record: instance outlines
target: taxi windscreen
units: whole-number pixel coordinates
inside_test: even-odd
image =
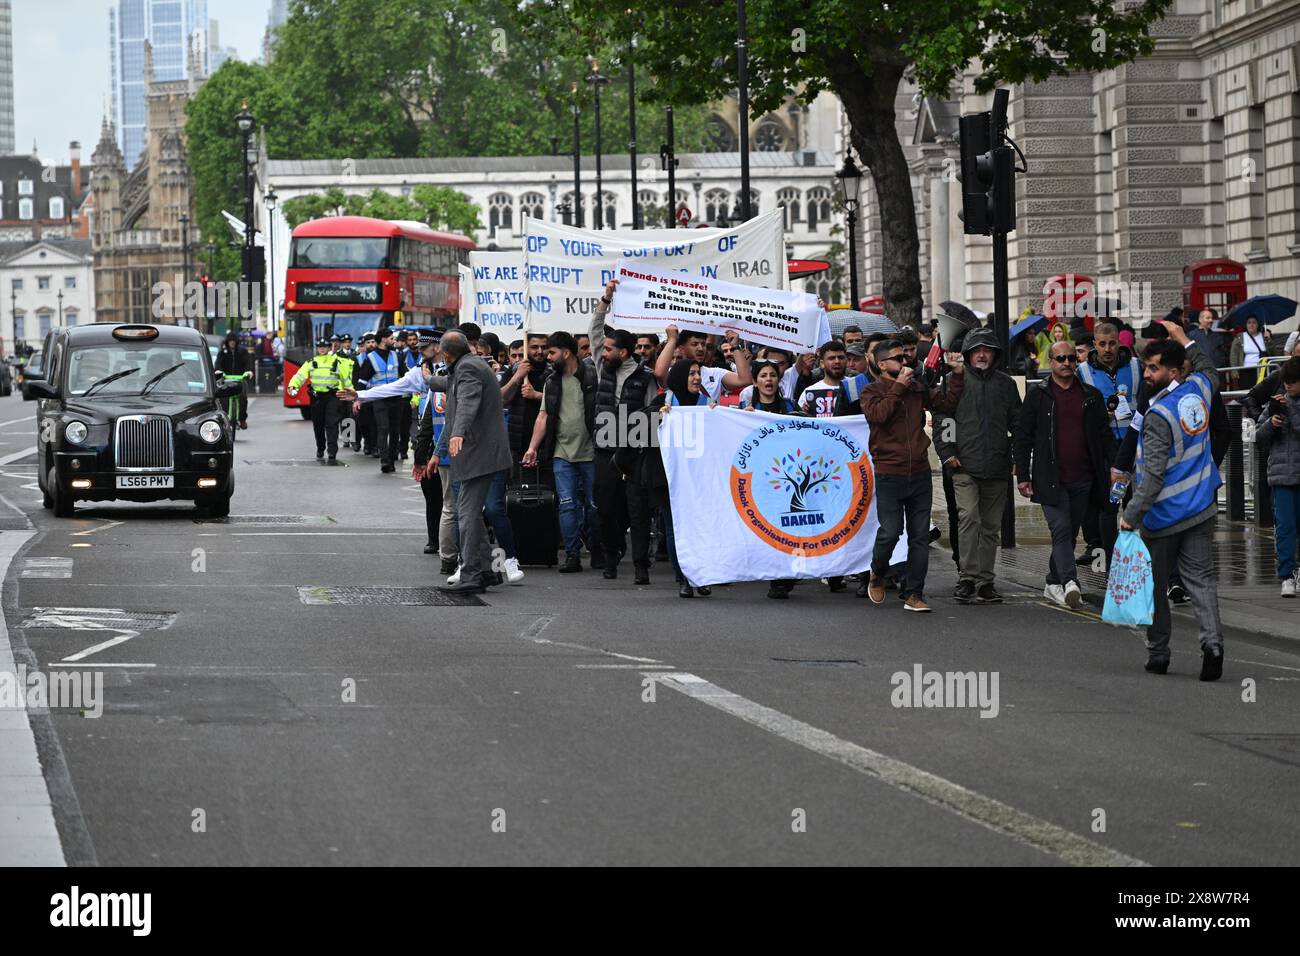
[[[203,395],[209,391],[209,378],[199,348],[156,344],[114,344],[79,347],[69,354],[68,391],[70,395],[140,395],[147,389],[147,394],[170,394]]]

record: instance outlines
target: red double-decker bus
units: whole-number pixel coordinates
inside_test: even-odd
[[[437,232],[418,222],[384,220],[352,216],[323,217],[301,224],[293,232],[285,283],[285,383],[314,353],[315,341],[333,334],[351,334],[355,343],[362,334],[395,325],[421,325],[445,329],[457,320],[460,302],[457,265],[466,263],[475,242],[462,235]],[[306,389],[292,398],[285,389],[284,405],[301,407],[306,417],[308,401]]]

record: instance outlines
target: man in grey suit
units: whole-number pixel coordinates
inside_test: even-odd
[[[509,470],[512,462],[499,385],[496,377],[485,361],[472,353],[467,337],[457,330],[442,336],[442,353],[449,367],[448,375],[430,380],[431,390],[445,390],[447,394],[444,437],[447,441],[451,464],[451,476],[459,488],[456,503],[462,565],[459,584],[439,588],[447,593],[482,593],[490,583],[495,583],[483,514],[484,505],[491,486],[498,473]]]

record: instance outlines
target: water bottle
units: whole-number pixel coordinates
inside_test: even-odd
[[[1113,505],[1119,504],[1122,500],[1129,486],[1130,479],[1126,476],[1114,480],[1111,486],[1109,496],[1109,502]]]

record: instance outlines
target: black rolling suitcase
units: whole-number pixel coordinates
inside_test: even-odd
[[[507,514],[514,536],[519,565],[552,567],[556,565],[559,546],[559,531],[556,495],[553,489],[540,483],[540,469],[528,469],[534,482],[523,480],[512,481],[505,494]]]

